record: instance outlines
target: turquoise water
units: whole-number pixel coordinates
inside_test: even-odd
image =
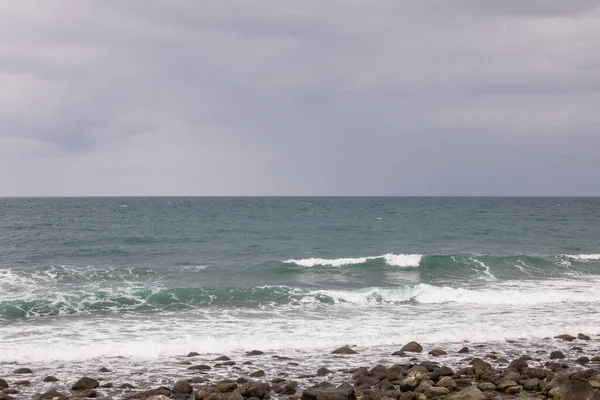
[[[466,340],[475,334],[480,340],[502,340],[527,334],[542,337],[563,329],[594,330],[600,315],[597,288],[600,283],[600,198],[546,198],[86,198],[10,199],[0,199],[0,337],[0,352],[8,360],[30,360],[83,359],[100,356],[132,357],[176,354],[190,349],[241,351],[257,347],[309,352],[343,343],[390,345],[415,338],[432,343]],[[393,339],[372,328],[373,324],[396,333]],[[311,327],[312,321],[328,321],[317,331]]]

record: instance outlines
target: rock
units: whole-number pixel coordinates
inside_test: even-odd
[[[600,390],[598,390],[592,397],[590,400],[600,400]]]
[[[496,386],[496,388],[498,391],[505,392],[509,387],[518,386],[518,383],[512,380],[504,379],[503,378]]]
[[[72,391],[84,390],[88,390],[98,388],[99,384],[99,382],[95,379],[87,377],[83,377],[77,381],[71,388]],[[86,396],[81,396],[84,397]]]
[[[590,383],[579,373],[575,373],[563,384],[556,388],[556,394],[560,400],[585,400],[589,399],[594,396],[595,392]]]
[[[412,391],[419,385],[419,381],[416,377],[412,376],[411,377],[407,377],[401,380],[399,384],[399,389],[403,392]]]
[[[251,377],[256,378],[265,376],[265,372],[263,370],[260,370],[253,372],[248,375]]]
[[[521,372],[521,376],[524,378],[536,378],[542,380],[542,379],[546,379],[550,373],[550,371],[546,369],[540,368],[526,368]]]
[[[535,391],[539,389],[539,379],[537,378],[531,378],[524,381],[523,380],[523,385],[524,389],[532,391]]]
[[[105,367],[101,367],[103,368],[100,368],[99,372],[104,373],[112,372],[110,370]]]
[[[113,388],[114,386],[113,384],[109,382],[110,383],[106,383],[99,386],[99,388]]]
[[[257,350],[253,350],[246,353],[246,356],[255,356],[262,355],[265,353],[262,351]]]
[[[8,383],[3,379],[0,378],[0,389],[4,389],[9,387]]]
[[[574,346],[570,348],[572,349],[570,350],[575,351],[582,352],[583,350],[584,349],[578,346]]]
[[[471,364],[475,370],[475,371],[480,370],[492,370],[492,367],[490,363],[484,361],[479,358],[474,358],[469,362],[470,366]]]
[[[583,356],[576,359],[575,362],[579,364],[586,364],[590,362],[590,359],[587,357],[585,356]]]
[[[527,362],[521,359],[515,359],[517,360],[513,360],[509,365],[509,368],[511,368],[519,372],[522,372],[525,368],[529,367],[528,366]]]
[[[582,340],[591,340],[591,338],[587,335],[580,333],[579,333],[577,337],[577,339]]]
[[[346,355],[357,354],[357,352],[349,347],[350,346],[344,346],[334,350],[331,354],[339,354]]]
[[[457,385],[455,381],[449,376],[444,376],[437,382],[435,386],[448,388],[449,389],[453,389],[457,388]]]
[[[128,383],[124,383],[119,386],[120,389],[133,389],[136,388],[132,385]]]
[[[52,376],[46,376],[43,381],[43,382],[47,383],[51,382],[55,382],[59,381],[56,377]]]
[[[170,398],[164,395],[154,395],[150,397],[145,400],[170,400]]]
[[[269,384],[260,382],[257,383],[251,382],[245,384],[240,393],[245,397],[254,397],[262,399],[272,390]]]
[[[399,400],[426,400],[426,398],[425,394],[421,393],[417,393],[410,391],[409,392],[405,392],[400,395]]]
[[[512,386],[507,388],[504,392],[508,394],[516,394],[521,392],[522,388],[522,386],[518,385],[514,386]]]
[[[211,393],[206,396],[207,397],[202,397],[203,399],[208,400],[227,400],[227,398],[228,396],[222,393],[218,392],[211,392]],[[198,397],[195,398],[198,399]]]
[[[187,357],[195,357],[200,355],[199,353],[195,352],[191,352],[189,353],[188,353]]]
[[[462,354],[467,353],[469,353],[469,348],[467,347],[462,347],[459,351],[458,349],[458,353]]]
[[[594,362],[600,362],[600,356],[593,356],[595,357],[591,358],[591,361]]]
[[[28,380],[21,380],[14,382],[15,385],[22,386],[27,386],[31,385],[31,382]]]
[[[43,393],[39,396],[37,398],[38,400],[51,399],[58,397],[61,398],[66,398],[66,396],[62,393],[55,390],[50,390],[48,391]]]
[[[220,356],[214,359],[214,361],[230,361],[230,358],[226,356],[222,355],[223,356]]]
[[[0,400],[14,400],[15,398],[11,396],[9,396],[9,394],[4,393],[0,392]]]
[[[450,393],[450,390],[444,387],[438,387],[434,386],[428,388],[423,392],[427,398],[434,398],[442,396],[444,396]]]
[[[171,390],[168,388],[161,386],[161,387],[154,389],[137,393],[126,397],[126,399],[147,399],[148,397],[162,395],[168,397],[172,396],[171,395]]]
[[[427,376],[432,380],[437,381],[440,377],[445,376],[450,376],[454,375],[454,371],[448,367],[444,366],[439,368],[438,368],[431,372],[427,373]]]
[[[406,356],[406,353],[404,351],[400,350],[398,351],[396,351],[390,355],[394,356]]]
[[[414,391],[419,393],[423,393],[428,389],[432,387],[433,387],[433,381],[427,380],[422,380],[419,384],[414,390]]]
[[[589,382],[591,385],[593,389],[598,390],[600,389],[600,381],[596,380],[589,380]]]
[[[496,390],[496,385],[490,382],[482,382],[477,385],[477,388],[481,390],[482,391],[492,391]]]
[[[174,385],[172,389],[172,393],[177,394],[189,394],[193,392],[193,388],[191,384],[187,381],[177,381]]]
[[[408,352],[413,352],[420,353],[423,351],[423,347],[418,343],[416,341],[412,341],[408,343],[401,348],[401,351]]]
[[[228,400],[244,400],[244,398],[237,390],[229,395]]]
[[[225,380],[227,381],[222,381],[218,383],[215,387],[216,389],[222,393],[228,393],[233,392],[236,388],[237,390],[238,386],[236,382]]]
[[[486,400],[486,398],[482,391],[472,385],[471,387],[467,387],[458,392],[449,395],[447,399],[454,400]]]
[[[574,336],[566,334],[562,334],[562,335],[555,336],[554,338],[558,339],[562,339],[562,340],[570,342],[575,340],[577,338]]]
[[[186,368],[189,370],[193,370],[202,371],[209,370],[213,369],[209,366],[207,365],[196,365]]]
[[[457,378],[459,379],[454,379],[456,383],[458,388],[463,388],[472,386],[472,383],[470,379],[464,378]],[[495,384],[494,387],[495,389]]]
[[[346,383],[336,388],[324,388],[314,387],[306,389],[302,394],[301,400],[356,400],[356,395],[354,389],[350,384]]]
[[[31,369],[27,368],[19,368],[15,370],[14,369],[13,374],[29,374],[33,373]]]
[[[448,353],[441,349],[432,349],[428,354],[433,356],[436,357],[447,355],[447,354]]]
[[[334,372],[324,367],[322,367],[317,370],[317,376],[325,376],[332,373]]]
[[[556,350],[558,351],[552,351],[550,354],[549,358],[552,359],[564,359],[565,357],[564,353],[560,351]]]

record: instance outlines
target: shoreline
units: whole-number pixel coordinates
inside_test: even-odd
[[[239,400],[252,399],[352,400],[356,397],[366,400],[423,400],[427,399],[478,400],[512,397],[551,398],[570,400],[600,400],[600,335],[563,335],[529,342],[516,340],[503,343],[456,343],[424,347],[412,342],[404,346],[369,349],[350,346],[344,346],[317,356],[256,351],[232,354],[199,354],[194,352],[161,360],[141,362],[137,361],[125,368],[123,358],[115,357],[95,360],[83,366],[68,362],[34,363],[28,364],[0,363],[0,399],[72,398],[123,399],[144,399],[159,395],[181,400]]]

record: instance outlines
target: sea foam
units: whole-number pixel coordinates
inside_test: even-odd
[[[325,266],[338,267],[353,265],[363,264],[371,260],[381,259],[385,260],[385,263],[391,266],[404,267],[418,267],[420,263],[422,256],[421,254],[395,254],[390,253],[378,256],[374,256],[353,258],[342,258],[332,259],[318,258],[296,259],[289,259],[282,262],[289,264],[294,264],[305,267]]]

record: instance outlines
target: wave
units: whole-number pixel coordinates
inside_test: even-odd
[[[418,267],[423,256],[420,254],[393,254],[389,253],[384,255],[367,257],[330,259],[318,258],[296,259],[291,259],[282,261],[287,264],[295,264],[299,266],[308,267],[322,266],[339,267],[354,265],[364,264],[371,260],[383,260],[387,265],[399,267]]]
[[[515,281],[483,288],[468,288],[426,284],[403,285],[390,287],[373,287],[351,290],[313,289],[296,288],[283,285],[221,288],[200,287],[182,288],[120,287],[112,289],[82,290],[65,293],[52,293],[30,296],[25,299],[15,299],[0,301],[0,320],[29,317],[81,315],[103,312],[159,312],[211,307],[238,308],[290,307],[295,308],[341,306],[362,307],[425,304],[455,304],[472,306],[511,305],[536,305],[562,303],[600,303],[595,288],[600,282],[592,281],[566,283],[561,280],[545,281],[542,286],[537,282],[526,283]]]
[[[600,260],[600,254],[578,254],[574,255],[564,255],[565,257],[580,261]]]

